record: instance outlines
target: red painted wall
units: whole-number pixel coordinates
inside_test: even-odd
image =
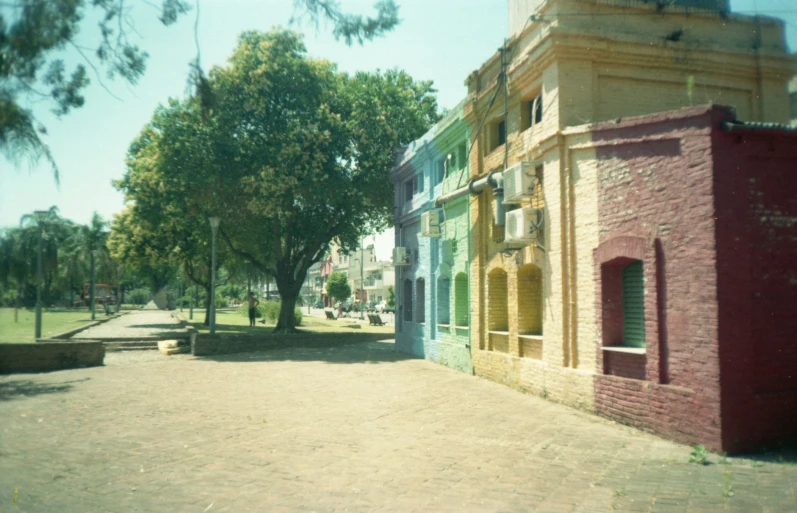
[[[790,438],[797,438],[797,133],[758,130],[736,133],[714,132],[716,225],[718,262],[718,293],[720,300],[719,330],[722,383],[723,445],[730,452],[753,450]]]
[[[600,246],[595,250],[596,282],[600,282],[600,264],[621,257],[642,259],[645,279],[645,312],[646,352],[644,356],[609,354],[599,349],[595,389],[596,409],[598,413],[685,443],[702,443],[715,449],[721,449],[720,382],[715,241],[711,140],[712,110],[703,107],[624,120],[619,123],[601,123],[593,130],[593,142],[598,145],[598,161]],[[601,283],[596,283],[598,307],[602,309]],[[634,370],[633,365],[646,367]]]
[[[595,384],[596,412],[686,443],[702,443],[715,450],[739,452],[797,435],[797,224],[797,134],[782,131],[738,134],[723,132],[723,123],[735,119],[732,110],[716,106],[693,108],[596,125],[592,135],[598,158],[600,246],[593,252],[598,308],[612,289],[601,284],[602,264],[624,258],[642,259],[645,278],[646,354],[633,360],[599,350]]]

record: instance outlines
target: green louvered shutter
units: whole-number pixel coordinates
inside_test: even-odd
[[[623,269],[623,330],[624,346],[641,348],[645,347],[644,301],[643,268],[641,261],[635,261]]]

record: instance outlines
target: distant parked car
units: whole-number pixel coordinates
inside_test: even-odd
[[[395,306],[387,306],[387,304],[386,304],[383,309],[382,312],[385,313],[395,313]]]
[[[319,309],[324,308],[324,305],[322,301],[318,300],[318,302],[317,300],[313,306],[314,308],[318,308]]]
[[[376,312],[380,313],[385,312],[385,308],[387,307],[386,301],[382,299],[382,301],[376,304],[375,307]]]

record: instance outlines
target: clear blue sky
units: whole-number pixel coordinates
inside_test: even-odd
[[[17,225],[22,214],[56,205],[65,217],[85,224],[95,210],[108,219],[123,208],[123,198],[111,185],[111,180],[119,178],[124,174],[124,158],[129,144],[150,117],[156,106],[169,98],[185,95],[188,64],[195,56],[193,27],[195,11],[183,17],[177,25],[165,29],[156,19],[156,14],[141,1],[134,12],[136,28],[142,37],[140,45],[150,53],[147,74],[137,86],[129,87],[119,82],[104,80],[105,85],[122,101],[116,99],[98,85],[96,75],[86,93],[87,105],[58,121],[45,107],[34,110],[49,130],[48,142],[61,170],[61,186],[57,188],[47,167],[41,165],[28,170],[27,164],[18,170],[0,157],[0,226]],[[399,0],[402,23],[394,32],[362,47],[348,46],[331,38],[329,27],[316,30],[306,24],[297,28],[306,32],[309,53],[338,63],[341,70],[348,71],[403,68],[417,79],[432,79],[439,91],[439,103],[450,108],[465,96],[464,79],[499,47],[507,33],[507,0]],[[267,30],[274,25],[287,26],[293,12],[291,0],[202,0],[199,33],[203,68],[224,63],[233,50],[239,32],[250,29]],[[760,12],[785,19],[790,49],[797,50],[797,0],[731,0],[733,12]],[[340,0],[345,10],[368,13],[374,0]],[[81,35],[87,43],[95,39],[92,23],[87,23]],[[388,258],[380,250],[379,258]]]

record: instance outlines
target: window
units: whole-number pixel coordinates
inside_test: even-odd
[[[416,281],[416,323],[425,323],[425,280],[422,278],[418,278]]]
[[[635,261],[623,267],[622,276],[622,283],[623,291],[622,295],[623,311],[623,345],[628,347],[645,348],[644,297],[643,267],[641,261]]]
[[[405,322],[411,322],[413,317],[413,306],[412,285],[412,281],[409,279],[405,279],[403,283],[402,297],[404,302],[403,309],[403,316]]]
[[[488,134],[490,139],[488,147],[488,151],[492,151],[502,145],[506,143],[506,125],[503,119],[492,124]]]
[[[526,264],[519,269],[517,275],[518,284],[517,288],[518,316],[518,333],[522,335],[542,335],[543,294],[542,279],[542,272],[540,268],[532,264]]]
[[[455,318],[455,325],[462,327],[468,327],[468,316],[469,306],[468,302],[467,277],[465,273],[460,273],[456,275],[454,282]]]
[[[455,169],[460,170],[466,167],[467,155],[466,156],[467,150],[467,143],[463,143],[456,149],[457,168]]]
[[[503,269],[497,268],[488,274],[488,331],[508,331],[507,279],[507,274]]]
[[[435,186],[440,183],[441,183],[444,178],[446,167],[446,162],[445,158],[435,162],[435,167],[433,173],[433,177],[432,182],[433,186]]]
[[[438,284],[437,311],[438,323],[446,325],[450,324],[450,280],[446,276],[441,276],[438,280]]]
[[[644,289],[644,274],[642,261],[623,257],[619,257],[601,265],[602,324],[603,346],[621,346],[633,348],[645,348]]]
[[[404,183],[404,199],[406,203],[412,200],[414,193],[414,179],[411,179]]]
[[[527,129],[542,122],[543,114],[543,102],[542,95],[541,93],[527,102],[522,102],[521,113],[521,126],[523,130]]]
[[[416,193],[422,193],[424,190],[425,183],[424,176],[423,174],[420,174],[415,177],[415,189]]]

